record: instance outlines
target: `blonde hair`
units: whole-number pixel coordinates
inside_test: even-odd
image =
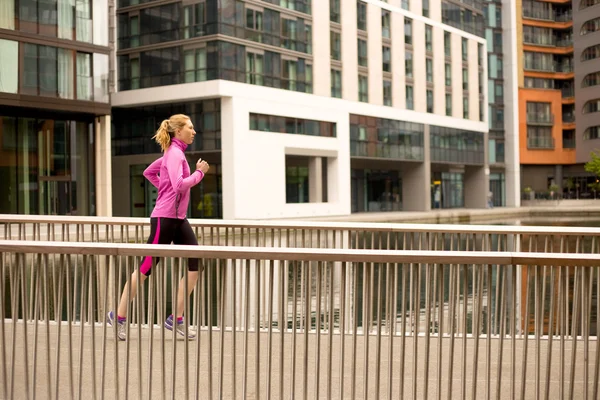
[[[174,136],[177,129],[182,129],[186,124],[188,120],[190,120],[189,116],[182,114],[173,115],[168,119],[163,120],[155,135],[152,137],[161,147],[163,152],[167,150],[171,144],[171,140]]]

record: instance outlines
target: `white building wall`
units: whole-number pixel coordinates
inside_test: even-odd
[[[318,38],[318,40],[313,40],[313,55],[314,59],[313,64],[313,94],[321,96],[330,96],[331,90],[331,77],[330,72],[331,66],[330,47],[330,40],[329,5],[327,1],[316,1],[312,3],[313,20],[312,31],[313,38]]]
[[[508,0],[502,1],[502,10],[503,32],[504,36],[503,45],[504,96],[505,158],[506,200],[507,207],[519,207],[521,203],[520,200],[520,165],[519,142],[519,113],[518,90],[517,35],[517,12],[521,12],[517,8],[515,2]]]
[[[381,8],[373,4],[368,4],[367,7],[368,57],[369,80],[369,103],[379,105],[383,105],[383,77],[382,62],[383,58],[382,53],[382,35]]]

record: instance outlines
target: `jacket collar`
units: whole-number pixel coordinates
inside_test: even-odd
[[[176,138],[172,138],[171,140],[171,144],[176,146],[183,151],[185,151],[188,145],[182,141]]]

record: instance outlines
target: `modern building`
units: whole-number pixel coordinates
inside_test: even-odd
[[[0,213],[86,215],[111,215],[112,200],[110,174],[109,33],[109,8],[106,0],[1,0],[0,5]]]
[[[520,154],[522,188],[528,187],[542,196],[557,192],[569,197],[587,197],[594,196],[589,185],[597,179],[584,170],[584,164],[590,160],[590,152],[596,148],[600,149],[600,143],[597,139],[600,125],[600,97],[596,87],[600,82],[600,3],[596,0],[570,1],[545,1],[523,0],[522,13],[519,18],[522,29],[519,48],[520,58],[519,78]]]
[[[146,216],[150,212],[156,194],[140,174],[147,165],[160,156],[159,147],[150,139],[161,120],[176,112],[190,114],[199,134],[187,154],[191,163],[201,156],[213,166],[202,184],[193,189],[189,216],[251,219],[343,215],[354,212],[415,211],[454,207],[485,208],[492,178],[496,204],[514,206],[519,204],[518,148],[508,135],[517,135],[517,128],[501,130],[488,142],[488,108],[496,103],[488,99],[488,64],[482,3],[465,2],[346,0],[186,1],[163,4],[122,0],[117,4],[117,92],[112,95],[113,187],[114,215]],[[503,81],[504,105],[517,107],[516,82]],[[516,43],[516,25],[503,51]],[[505,7],[506,20],[514,19],[514,7]],[[488,162],[490,147],[495,158]]]
[[[434,208],[486,208],[490,191],[494,205],[519,206],[518,92],[516,79],[516,9],[509,1],[351,0],[189,0],[167,2],[126,0],[13,0],[0,4],[0,133],[3,145],[0,166],[0,212],[12,213],[147,216],[157,194],[141,175],[145,167],[162,154],[151,137],[162,120],[179,111],[190,115],[199,133],[187,153],[191,163],[201,156],[213,166],[201,185],[193,189],[189,216],[213,218],[269,218],[347,215],[354,212],[425,211]]]

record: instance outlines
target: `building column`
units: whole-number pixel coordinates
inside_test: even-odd
[[[555,165],[554,182],[554,184],[558,186],[559,188],[559,193],[562,193],[563,185],[562,186],[563,178],[563,166],[561,165]]]
[[[402,191],[403,211],[431,211],[431,167],[430,144],[429,125],[424,125],[423,159],[422,163],[409,164],[403,169],[402,182]]]
[[[323,175],[322,168],[322,157],[310,157],[309,162],[309,201],[312,203],[321,203],[323,200],[323,184],[322,179]]]
[[[474,209],[487,207],[487,202],[489,190],[489,173],[486,173],[488,170],[486,166],[465,166],[464,179],[464,207]]]
[[[95,118],[95,159],[96,181],[95,185],[96,197],[96,216],[104,216],[108,217],[112,216],[112,196],[111,139],[111,115],[106,115]]]

